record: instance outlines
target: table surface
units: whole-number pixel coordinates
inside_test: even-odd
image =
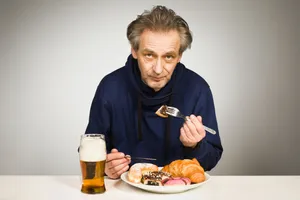
[[[172,194],[160,194],[147,192],[129,185],[120,179],[117,180],[105,179],[106,189],[105,194],[89,195],[81,193],[80,188],[80,176],[5,176],[0,176],[0,200],[53,200],[66,199],[75,200],[94,199],[109,200],[120,199],[133,200],[137,199],[142,200],[165,199],[163,200],[185,198],[187,200],[192,199],[203,200],[228,199],[247,200],[268,199],[273,200],[277,199],[296,200],[300,200],[300,176],[211,176],[210,180],[205,184],[199,187],[182,193]]]

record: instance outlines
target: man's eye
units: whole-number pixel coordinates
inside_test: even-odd
[[[144,55],[148,58],[152,58],[152,54],[146,54]]]
[[[167,55],[166,58],[168,60],[170,60],[174,58],[172,55]]]

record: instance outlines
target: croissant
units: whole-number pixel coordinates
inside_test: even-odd
[[[201,166],[197,160],[198,159],[193,158],[192,160],[188,159],[178,160],[176,160],[167,165],[164,166],[161,171],[163,171],[169,173],[174,177],[186,177],[190,179],[192,183],[199,183],[205,181],[204,169]]]

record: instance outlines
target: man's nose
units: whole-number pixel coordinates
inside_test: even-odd
[[[156,63],[155,63],[153,67],[153,71],[157,74],[161,74],[163,71],[163,64],[161,60],[159,58]]]

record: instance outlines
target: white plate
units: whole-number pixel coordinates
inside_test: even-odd
[[[206,180],[202,182],[197,184],[186,185],[182,185],[174,186],[176,185],[166,186],[157,186],[145,185],[141,183],[133,183],[128,180],[128,172],[126,172],[121,175],[121,179],[128,184],[135,187],[149,192],[160,193],[178,193],[193,189],[198,187],[208,182],[210,178],[210,175],[206,173],[205,174]]]

